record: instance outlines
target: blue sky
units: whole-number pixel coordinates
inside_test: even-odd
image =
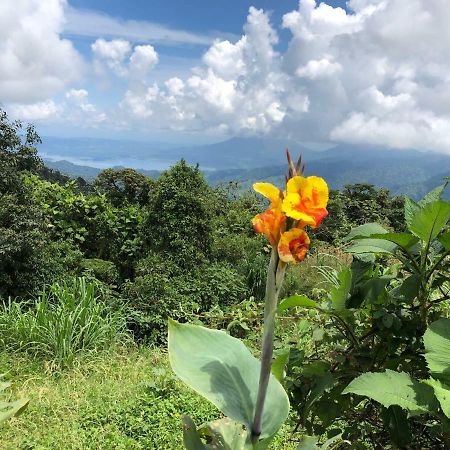
[[[265,136],[326,144],[341,143],[385,145],[394,148],[415,148],[449,153],[450,144],[450,90],[447,75],[450,71],[450,11],[447,0],[328,0],[321,2],[310,0],[192,0],[188,2],[176,0],[45,0],[1,0],[0,12],[0,103],[12,117],[36,124],[42,135],[89,136],[177,142],[213,142],[236,136]]]

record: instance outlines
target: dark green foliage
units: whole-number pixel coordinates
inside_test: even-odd
[[[212,242],[212,213],[208,205],[211,190],[206,183],[198,167],[192,168],[182,161],[161,175],[157,182],[150,198],[143,225],[142,232],[146,249],[166,253],[176,258],[177,264],[181,267],[188,269],[210,257]]]
[[[119,280],[119,274],[117,268],[113,262],[100,259],[96,258],[90,259],[83,259],[80,265],[81,269],[92,275],[97,279],[109,285],[117,285]]]
[[[126,204],[136,204],[143,205],[148,202],[149,194],[154,183],[152,180],[136,170],[130,168],[116,169],[111,168],[101,171],[94,182],[94,186],[101,192],[105,194],[114,206],[120,207]]]

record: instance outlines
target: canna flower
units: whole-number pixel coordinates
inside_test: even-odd
[[[294,228],[283,233],[280,238],[278,245],[278,253],[281,261],[288,263],[296,263],[303,260],[307,253],[309,247],[310,241],[309,237],[303,229],[299,228]]]
[[[286,218],[282,211],[282,192],[276,187],[269,183],[255,183],[253,186],[254,190],[269,199],[271,203],[268,209],[262,213],[255,216],[252,221],[255,232],[259,234],[265,234],[269,242],[272,246],[276,246],[280,238],[281,233],[285,226]]]
[[[322,178],[315,176],[305,177],[297,175],[289,179],[286,186],[286,193],[282,205],[282,210],[287,216],[299,221],[298,226],[303,227],[307,225],[316,228],[329,213],[326,209],[329,193],[327,184]]]

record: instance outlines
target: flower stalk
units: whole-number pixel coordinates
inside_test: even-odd
[[[271,256],[267,274],[265,298],[263,335],[261,357],[261,364],[259,386],[255,409],[255,414],[252,429],[252,442],[254,446],[258,441],[262,431],[262,420],[268,385],[270,378],[273,353],[273,348],[278,300],[284,276],[286,265],[281,262],[276,248],[272,248]]]

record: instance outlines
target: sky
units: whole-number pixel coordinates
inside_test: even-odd
[[[11,117],[35,124],[41,135],[123,138],[181,143],[214,142],[234,136],[265,136],[302,142],[362,144],[435,151],[450,154],[450,8],[447,0],[330,0],[322,2],[311,0],[189,0],[7,0],[0,0],[0,104]]]

